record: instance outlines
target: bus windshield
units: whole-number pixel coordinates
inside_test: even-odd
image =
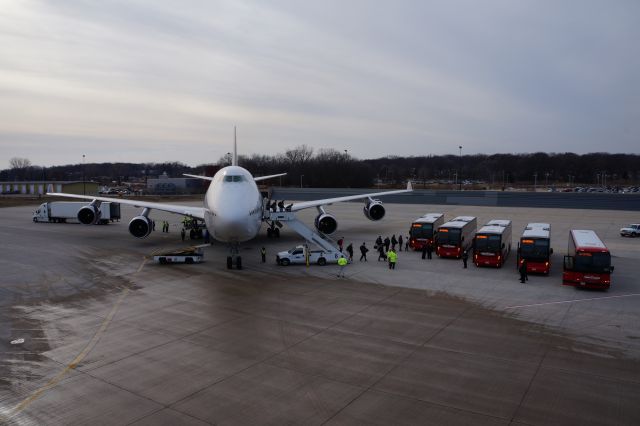
[[[411,227],[410,233],[410,237],[413,238],[428,239],[432,238],[433,234],[433,225],[429,223],[413,223]]]
[[[535,261],[547,261],[549,257],[549,239],[542,239],[522,238],[520,246],[520,256],[525,259]]]
[[[461,236],[461,229],[456,229],[446,228],[439,230],[437,240],[438,238],[438,244],[442,244],[459,245]]]
[[[501,235],[477,235],[475,243],[475,250],[479,251],[494,252],[499,252],[501,249]]]
[[[577,252],[574,261],[574,271],[582,272],[605,273],[609,273],[611,260],[610,253],[606,252],[598,252],[594,253],[586,252]]]

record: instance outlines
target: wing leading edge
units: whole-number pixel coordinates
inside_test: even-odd
[[[188,216],[199,219],[204,220],[204,215],[205,211],[204,207],[181,206],[177,205],[133,200],[94,196],[87,196],[63,193],[48,193],[46,195],[70,198],[92,200],[96,200],[104,202],[110,202],[128,205],[136,207],[146,208],[164,211],[176,214]]]
[[[291,206],[291,211],[297,211],[309,208],[322,206],[339,202],[342,202],[381,196],[405,193],[414,191],[413,190],[410,180],[407,184],[407,189],[380,192],[347,196],[325,199],[310,201],[295,203]]]

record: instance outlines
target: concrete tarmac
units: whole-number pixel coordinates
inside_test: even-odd
[[[170,233],[156,232],[142,241],[128,235],[127,223],[137,210],[123,206],[123,222],[104,226],[32,223],[30,207],[0,208],[0,423],[13,425],[128,424],[142,425],[271,424],[487,424],[491,425],[604,424],[640,424],[640,261],[640,239],[624,239],[616,233],[623,224],[639,220],[635,212],[450,206],[387,205],[387,217],[378,223],[365,220],[359,202],[329,206],[341,225],[334,237],[354,243],[356,257],[346,270],[347,278],[337,278],[337,266],[276,266],[275,253],[301,243],[301,239],[286,227],[277,241],[262,236],[242,245],[243,271],[225,269],[226,247],[217,243],[206,249],[205,263],[194,265],[155,265],[146,259],[154,249],[180,247],[179,217],[153,211],[155,221],[170,220]],[[377,235],[407,234],[411,220],[424,213],[441,211],[449,218],[462,214],[478,216],[478,223],[505,218],[513,220],[514,244],[527,221],[552,223],[553,268],[550,276],[531,276],[527,284],[519,284],[513,252],[503,269],[463,267],[460,261],[445,259],[422,260],[419,253],[400,251],[398,267],[394,272],[378,261],[372,245]],[[612,251],[615,270],[610,291],[587,291],[561,285],[561,266],[570,228],[595,229]],[[358,247],[364,241],[370,249],[368,262],[358,262]],[[267,247],[267,264],[260,263],[259,248]],[[311,225],[314,210],[300,214]]]

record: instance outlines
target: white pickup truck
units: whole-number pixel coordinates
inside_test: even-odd
[[[623,236],[635,237],[640,236],[640,224],[631,224],[627,226],[620,229],[620,235]]]
[[[322,250],[309,250],[307,246],[301,245],[286,251],[279,252],[276,257],[277,264],[284,266],[292,264],[306,264],[307,254],[308,252],[309,264],[316,264],[323,266],[329,263],[337,263],[338,258],[343,257],[342,253],[336,250],[335,252],[330,252]]]

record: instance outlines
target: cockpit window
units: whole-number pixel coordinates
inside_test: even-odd
[[[224,178],[224,182],[242,182],[245,180],[243,175],[226,175]]]

